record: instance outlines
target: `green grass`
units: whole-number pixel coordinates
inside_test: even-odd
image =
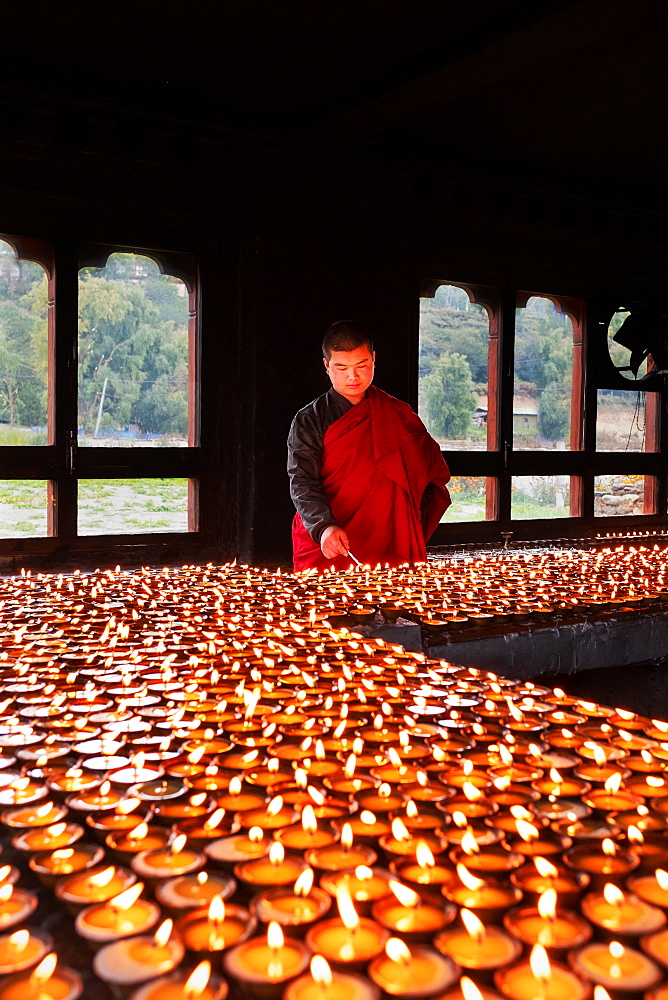
[[[28,428],[16,427],[11,427],[4,424],[0,424],[0,446],[43,446],[47,444],[47,436],[45,431],[32,431]]]
[[[151,479],[79,480],[79,535],[136,534],[151,532],[184,532],[188,530],[188,479]],[[0,538],[45,537],[47,530],[47,483],[42,480],[0,480]]]

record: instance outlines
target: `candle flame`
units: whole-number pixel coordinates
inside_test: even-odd
[[[546,859],[540,856],[536,856],[533,860],[536,868],[540,876],[544,878],[553,878],[558,875],[558,871],[557,867]]]
[[[403,822],[399,817],[395,817],[392,821],[391,825],[392,835],[395,840],[402,841],[411,840],[411,835]]]
[[[417,844],[416,849],[416,860],[420,868],[435,867],[435,858],[430,848],[424,841],[420,840]]]
[[[657,869],[655,872],[655,877],[657,882],[662,890],[668,890],[668,872],[662,869]]]
[[[185,1000],[195,1000],[204,993],[210,978],[211,972],[211,964],[208,960],[204,960],[196,966],[186,981],[184,985]]]
[[[469,823],[467,816],[459,810],[455,810],[452,815],[453,821],[456,826],[460,829],[467,827]]]
[[[585,746],[592,750],[594,761],[600,768],[606,764],[607,760],[606,754],[603,748],[598,744],[585,743]]]
[[[624,956],[624,947],[618,942],[614,941],[609,944],[609,951],[612,961],[608,970],[610,976],[615,979],[621,978],[622,974],[622,968],[618,961]]]
[[[624,894],[618,887],[611,883],[606,883],[603,888],[603,896],[607,903],[611,905],[618,905],[622,903],[624,899]]]
[[[222,896],[218,895],[212,896],[212,898],[208,908],[208,920],[213,923],[216,924],[222,923],[225,919],[225,905]]]
[[[336,895],[337,905],[341,920],[348,930],[355,930],[359,925],[359,917],[356,910],[348,888],[345,884],[341,883],[336,888]]]
[[[266,810],[268,816],[275,816],[280,812],[283,807],[283,798],[280,796],[275,796],[269,803]]]
[[[485,884],[484,880],[482,880],[473,875],[462,863],[457,863],[456,868],[457,874],[460,881],[465,887],[472,891],[482,888]]]
[[[462,785],[462,790],[464,795],[469,802],[477,802],[483,797],[482,792],[475,785],[465,780]]]
[[[628,840],[632,843],[636,844],[640,844],[644,843],[644,836],[642,832],[638,827],[634,825],[630,825],[628,828],[627,833]]]
[[[284,935],[280,925],[275,921],[271,921],[268,926],[267,935],[267,942],[270,949],[277,950],[284,946]]]
[[[88,882],[93,885],[99,887],[107,886],[113,880],[116,870],[114,866],[110,866],[92,875],[88,878]]]
[[[41,993],[42,988],[53,975],[56,968],[58,959],[56,953],[50,953],[38,964],[29,977],[29,991],[34,990],[37,994]]]
[[[372,869],[366,866],[361,865],[356,867],[354,873],[356,878],[360,881],[365,881],[370,879],[373,877],[373,873]]]
[[[242,782],[241,777],[235,776],[229,781],[228,791],[230,795],[235,796],[239,795],[241,791],[242,786]]]
[[[185,847],[187,842],[187,834],[179,834],[174,840],[170,846],[170,854],[175,855],[181,853]]]
[[[10,876],[11,872],[11,865],[5,865],[0,868],[0,884],[5,882],[8,877]]]
[[[63,834],[67,828],[67,824],[65,822],[56,824],[46,827],[45,832],[46,839],[50,840],[57,838]]]
[[[169,918],[161,923],[153,937],[154,946],[162,948],[167,944],[171,935],[173,926],[173,920]]]
[[[351,779],[354,775],[356,766],[356,755],[352,752],[348,757],[345,764],[344,769],[344,774],[347,779]]]
[[[131,813],[141,805],[141,800],[133,797],[122,801],[117,804],[114,811],[118,814],[123,815],[128,815]]]
[[[11,897],[13,893],[14,889],[13,885],[10,882],[0,886],[0,903],[8,902]]]
[[[661,787],[665,784],[665,780],[659,776],[649,774],[646,778],[646,782],[648,786],[656,788]]]
[[[323,988],[329,987],[332,982],[332,973],[328,961],[322,956],[318,955],[314,955],[311,960],[310,965],[311,978]]]
[[[536,826],[522,819],[517,819],[516,822],[517,831],[520,837],[524,842],[529,843],[539,837],[539,831]]]
[[[308,868],[302,872],[295,882],[293,892],[298,896],[308,896],[313,886],[314,880],[314,871],[310,868]]]
[[[610,995],[606,989],[599,985],[594,986],[594,992],[593,994],[594,1000],[611,1000]]]
[[[147,823],[143,822],[127,833],[127,840],[135,842],[145,839],[149,831]]]
[[[550,962],[545,948],[538,944],[533,946],[530,954],[530,958],[529,962],[532,973],[535,978],[543,980],[549,979],[551,972]]]
[[[407,907],[416,907],[420,902],[420,897],[418,893],[406,886],[394,880],[390,880],[388,884],[391,891],[402,906]]]
[[[615,844],[610,838],[606,838],[602,840],[601,848],[603,853],[608,856],[615,856],[617,849]]]
[[[108,796],[111,790],[111,782],[107,780],[102,783],[99,788],[99,796],[104,797]]]
[[[306,804],[302,810],[301,823],[304,832],[313,833],[317,831],[317,820],[314,809],[310,804]]]
[[[206,832],[210,832],[220,825],[225,816],[225,809],[221,807],[213,812],[203,823],[203,828]]]
[[[484,1000],[484,996],[480,990],[470,978],[466,976],[462,976],[460,980],[460,987],[464,1000]]]
[[[249,828],[248,835],[248,840],[254,843],[258,843],[262,840],[264,835],[262,828],[256,826]]]
[[[269,860],[272,865],[277,866],[281,865],[283,863],[285,856],[285,851],[283,846],[280,842],[276,841],[272,843],[269,852]]]
[[[463,907],[460,912],[461,919],[468,934],[474,940],[476,944],[480,945],[484,939],[486,933],[484,925],[477,915],[467,908]]]
[[[537,908],[540,916],[544,919],[551,920],[556,917],[557,894],[554,889],[549,889],[540,894],[538,901]]]
[[[115,909],[122,910],[127,910],[137,902],[144,888],[144,883],[139,882],[114,897],[109,901],[109,905]]]
[[[503,744],[499,744],[499,755],[504,765],[511,765],[513,762],[513,757],[511,751]],[[537,751],[536,755],[540,755],[540,748],[535,745],[531,745],[529,748],[531,752]]]
[[[10,935],[8,941],[11,949],[15,954],[24,951],[28,944],[30,939],[30,931],[23,929],[15,932]]]
[[[618,717],[625,721],[632,721],[635,717],[635,713],[625,710],[619,708],[615,708],[615,713]]]
[[[480,849],[472,829],[470,826],[463,835],[461,839],[461,846],[463,850],[469,857],[479,853]]]
[[[387,955],[392,961],[406,963],[410,962],[411,958],[411,952],[405,943],[400,938],[390,937],[385,946],[385,951]]]
[[[610,775],[606,780],[604,784],[605,791],[609,794],[615,794],[620,790],[622,782],[622,777],[621,773],[617,772]]]

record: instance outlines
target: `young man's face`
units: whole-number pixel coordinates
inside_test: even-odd
[[[355,404],[361,401],[372,382],[374,374],[375,352],[370,352],[369,347],[365,345],[352,351],[332,351],[329,361],[323,360],[333,388],[352,403]]]

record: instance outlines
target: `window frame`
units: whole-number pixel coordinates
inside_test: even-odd
[[[484,305],[490,318],[488,381],[488,413],[496,416],[488,430],[488,451],[442,451],[453,476],[486,477],[486,520],[440,523],[431,538],[429,547],[507,542],[509,538],[520,540],[614,536],[630,532],[665,531],[665,514],[668,510],[668,477],[665,466],[668,424],[665,399],[654,382],[648,386],[646,417],[646,442],[650,437],[657,450],[638,452],[600,452],[596,450],[597,389],[601,388],[632,388],[632,384],[616,372],[607,352],[607,331],[611,316],[620,306],[623,296],[577,296],[533,289],[534,281],[505,285],[437,278],[432,275],[419,281],[419,298],[432,297],[440,285],[449,284],[464,289],[473,303]],[[573,368],[571,398],[571,451],[516,450],[513,446],[514,339],[516,308],[524,306],[531,296],[548,297],[573,323]],[[533,475],[569,475],[571,483],[569,516],[559,518],[513,519],[511,514],[512,478]],[[645,475],[644,499],[646,514],[594,516],[594,479],[605,474]],[[417,403],[417,365],[412,402]],[[416,326],[415,351],[418,355],[419,322]]]
[[[108,561],[136,564],[145,561],[173,561],[190,552],[194,557],[215,547],[217,536],[217,434],[202,427],[201,415],[204,407],[216,406],[217,386],[211,377],[203,385],[203,347],[201,331],[202,282],[198,255],[191,251],[157,249],[137,242],[93,241],[65,237],[53,241],[1,232],[0,239],[13,248],[17,260],[34,261],[46,268],[49,300],[48,327],[48,444],[41,446],[0,446],[1,479],[47,480],[47,536],[0,539],[0,563],[11,566],[29,564],[33,556],[46,566],[50,555],[62,566],[70,559],[77,565],[106,557]],[[146,448],[77,446],[78,411],[78,280],[81,267],[104,267],[109,257],[116,252],[134,253],[151,258],[162,272],[184,280],[189,295],[189,382],[188,387],[189,447]],[[188,531],[98,535],[77,535],[78,479],[184,478],[188,480]]]

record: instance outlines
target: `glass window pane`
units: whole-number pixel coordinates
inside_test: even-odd
[[[418,413],[433,436],[445,450],[487,450],[488,378],[489,320],[485,308],[471,302],[466,291],[454,285],[442,284],[433,298],[420,299],[419,381]]]
[[[647,397],[656,397],[654,393],[647,393],[642,391],[599,389],[597,395],[597,428],[596,445],[597,451],[619,451],[638,452],[655,450],[646,432]]]
[[[1,480],[0,485],[0,538],[46,537],[47,533],[47,482],[43,480]]]
[[[13,248],[6,242],[0,240],[0,446],[17,445],[47,445],[47,375],[48,353],[48,285],[47,276],[42,266],[34,262],[17,260]]]
[[[529,297],[525,307],[516,309],[515,340],[515,382],[513,404],[513,447],[518,450],[570,450],[571,402],[573,363],[573,325],[569,317],[556,311],[556,307],[550,299],[542,296]]]
[[[78,480],[78,535],[136,534],[150,532],[188,532],[188,479],[118,479],[108,480],[96,479],[92,480]]]
[[[561,475],[557,476],[520,476],[512,478],[511,515],[513,519],[554,518],[570,516],[570,476]]]
[[[639,515],[645,514],[644,505],[645,483],[646,477],[642,475],[611,474],[595,477],[594,484],[594,512],[596,516]]]
[[[453,523],[486,520],[486,477],[452,477],[448,485],[452,501],[451,505],[441,519],[441,523]]]
[[[161,274],[156,263],[147,257],[128,253],[114,253],[104,268],[83,268],[79,280],[79,444],[83,446],[132,446],[137,447],[188,446],[189,297],[186,286],[181,280]]]

